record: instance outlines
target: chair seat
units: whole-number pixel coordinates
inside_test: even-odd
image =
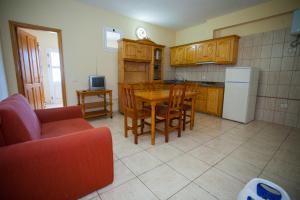
[[[137,118],[142,119],[144,119],[148,117],[151,117],[151,111],[148,109],[140,109],[138,110],[137,111]],[[134,118],[135,117],[133,112],[127,112],[128,117]]]
[[[157,106],[156,111],[156,115],[159,117],[166,118],[167,112],[168,112],[168,108],[167,106],[159,105],[161,106]],[[181,111],[171,111],[170,114],[170,118],[174,118],[179,117],[181,113],[179,112]]]
[[[73,119],[63,120],[45,123],[42,124],[41,131],[42,133],[41,138],[47,138],[59,136],[67,134],[85,130],[94,128],[87,122],[87,121],[81,118],[77,118]]]
[[[192,106],[188,104],[183,104],[183,109],[184,111],[188,111],[192,109]]]

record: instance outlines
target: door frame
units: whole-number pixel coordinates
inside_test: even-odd
[[[60,29],[42,26],[30,24],[19,22],[9,20],[9,24],[11,36],[12,47],[15,66],[17,83],[18,88],[18,92],[24,95],[25,95],[24,87],[23,82],[21,70],[20,59],[18,48],[18,40],[17,29],[20,28],[24,28],[36,30],[47,31],[55,32],[57,33],[58,43],[58,47],[60,58],[61,78],[62,95],[63,101],[63,106],[67,106],[66,90],[65,79],[64,67],[63,56],[62,35],[62,31]]]

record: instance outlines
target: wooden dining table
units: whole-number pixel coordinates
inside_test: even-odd
[[[151,106],[151,144],[154,145],[155,143],[155,123],[156,117],[155,119],[156,113],[155,115],[156,109],[156,105],[160,103],[168,102],[169,98],[169,94],[170,90],[166,89],[162,89],[160,90],[146,91],[140,90],[142,91],[136,91],[135,94],[138,100],[149,103]],[[195,99],[198,94],[198,92],[186,92],[185,94],[185,98],[191,98],[192,100],[191,107],[192,105],[192,112],[195,108]],[[191,115],[192,120],[194,117],[194,111]],[[194,125],[191,119],[191,126],[193,127]]]

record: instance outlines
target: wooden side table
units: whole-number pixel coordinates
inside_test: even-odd
[[[78,90],[76,91],[77,95],[77,104],[81,106],[84,119],[85,118],[90,118],[95,117],[102,116],[106,115],[112,118],[112,90]],[[99,99],[99,101],[91,102],[86,102],[86,97],[90,97],[92,96],[97,96]],[[107,98],[108,95],[108,100]]]

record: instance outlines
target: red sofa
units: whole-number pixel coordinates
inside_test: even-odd
[[[82,118],[80,107],[75,106],[60,108],[37,110],[34,111],[23,96],[19,95],[14,95],[0,102],[0,199],[76,199],[107,185],[113,182],[113,167],[112,140],[109,128],[94,128]]]

